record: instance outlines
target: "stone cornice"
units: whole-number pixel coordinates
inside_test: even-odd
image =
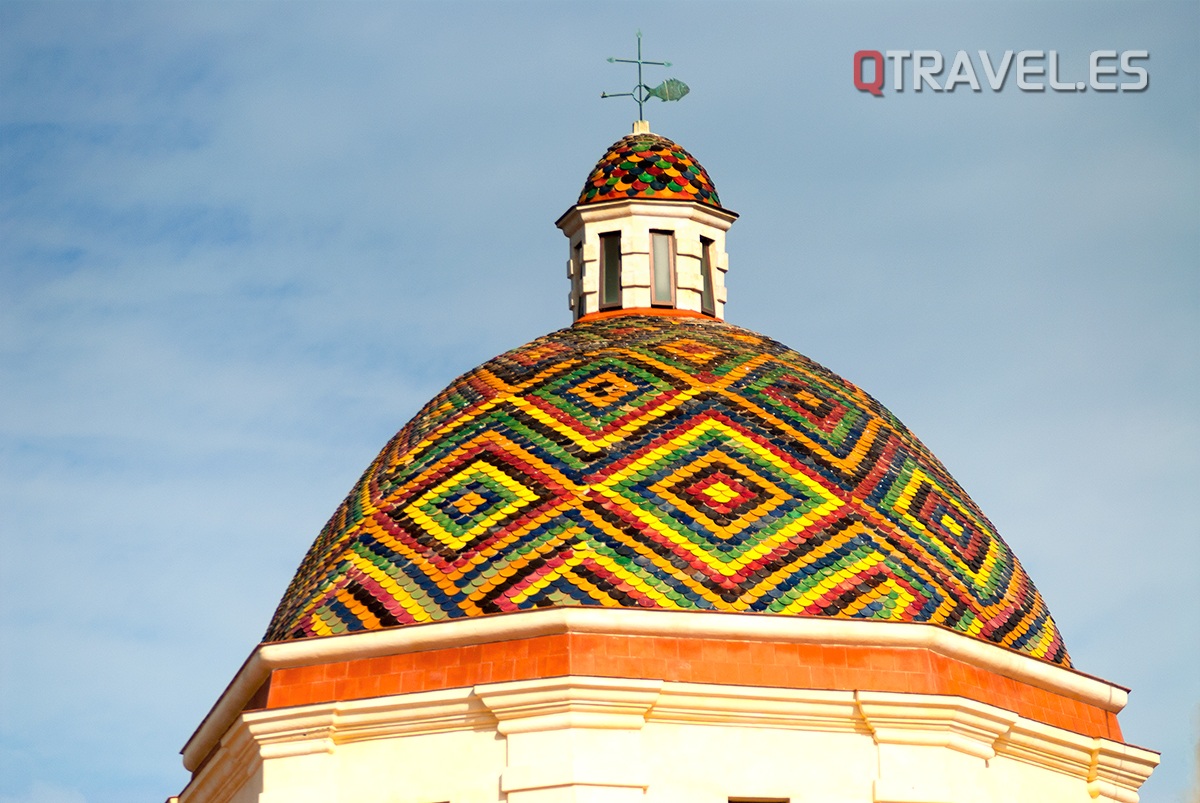
[[[636,215],[648,217],[683,218],[714,226],[726,231],[739,216],[734,212],[694,202],[675,200],[616,199],[609,201],[572,206],[554,224],[562,230],[568,232],[587,222],[598,222]]]
[[[261,644],[252,652],[182,751],[186,768],[194,772],[273,670],[339,661],[566,633],[690,637],[739,641],[770,641],[813,644],[921,648],[1113,713],[1120,711],[1128,700],[1126,688],[934,625],[860,620],[789,617],[762,614],[593,608],[555,608],[408,626],[336,636]]]

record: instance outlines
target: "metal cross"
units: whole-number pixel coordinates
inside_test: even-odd
[[[611,63],[628,63],[637,65],[638,75],[638,83],[631,92],[621,93],[610,93],[602,92],[601,98],[606,98],[628,96],[634,98],[639,108],[639,120],[644,119],[643,103],[651,97],[650,88],[643,83],[643,65],[650,65],[670,67],[670,62],[647,61],[642,59],[642,32],[637,30],[637,56],[635,60],[615,58],[611,57],[606,60]]]

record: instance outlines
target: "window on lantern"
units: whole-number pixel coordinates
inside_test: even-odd
[[[572,290],[572,297],[574,304],[575,319],[577,319],[584,313],[583,306],[582,280],[583,268],[583,244],[580,242],[574,246],[573,253]]]
[[[674,233],[667,231],[652,231],[650,232],[651,240],[652,304],[656,306],[674,306],[675,270],[675,252]]]
[[[715,316],[716,312],[713,274],[715,259],[714,241],[707,238],[701,237],[701,270],[702,278],[701,311],[706,314]]]
[[[621,307],[621,245],[619,232],[600,234],[600,308],[604,309]]]

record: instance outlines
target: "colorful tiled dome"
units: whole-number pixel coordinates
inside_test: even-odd
[[[684,149],[669,139],[652,133],[636,133],[627,136],[613,144],[599,161],[588,178],[578,200],[582,204],[630,198],[679,201],[693,201],[720,208],[720,201],[713,184],[705,169]]]
[[[548,606],[592,606],[691,609],[934,623],[1068,667],[1070,661],[1054,622],[1028,575],[990,523],[934,456],[887,409],[854,385],[777,342],[720,321],[631,315],[587,320],[497,357],[459,378],[422,409],[385,447],[317,538],[280,604],[265,639],[285,640]]]

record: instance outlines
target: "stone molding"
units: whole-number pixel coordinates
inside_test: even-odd
[[[475,687],[475,693],[496,718],[497,731],[505,735],[516,733],[576,727],[608,729],[639,729],[644,725],[647,713],[656,701],[663,686],[663,681],[602,678],[567,677],[489,684]]]
[[[1008,757],[1019,761],[1073,776],[1090,777],[1093,755],[1097,740],[1035,721],[1020,718],[997,743],[997,751]]]
[[[615,199],[606,201],[573,206],[555,222],[556,227],[569,233],[585,223],[610,221],[634,215],[649,217],[684,219],[727,230],[739,216],[735,212],[690,201],[669,200]]]
[[[1020,717],[1013,712],[959,697],[952,697],[859,691],[854,694],[860,714],[872,733],[876,744],[898,744],[945,747],[985,760],[996,756],[995,745],[1000,736],[1008,732]]]
[[[652,721],[677,724],[734,725],[741,727],[775,728],[829,732],[870,733],[869,728],[858,713],[853,691],[803,690],[687,683],[664,683],[661,693],[649,716]]]

